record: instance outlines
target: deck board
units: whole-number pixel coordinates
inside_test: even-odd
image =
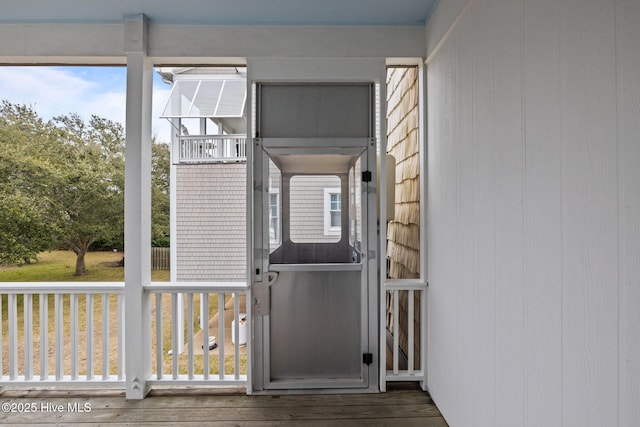
[[[429,396],[414,385],[402,384],[385,393],[375,394],[351,394],[345,395],[331,394],[313,395],[247,396],[235,390],[154,390],[145,400],[126,400],[122,391],[97,392],[89,390],[80,392],[62,391],[17,391],[7,390],[0,394],[0,403],[34,403],[38,409],[31,413],[20,413],[0,412],[0,425],[49,425],[53,424],[82,426],[109,425],[174,425],[179,424],[221,426],[272,426],[298,424],[303,423],[310,426],[356,426],[360,425],[375,426],[399,425],[408,426],[439,427],[448,426]],[[90,412],[74,413],[68,410],[69,404],[81,407],[88,402],[91,407]],[[61,405],[65,408],[60,412],[47,411],[47,404],[51,407]]]

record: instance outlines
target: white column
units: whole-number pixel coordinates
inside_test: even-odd
[[[152,110],[152,79],[153,67],[146,54],[147,24],[145,17],[141,15],[133,17],[125,17],[125,51],[127,55],[126,143],[125,154],[125,252],[126,256],[125,269],[125,345],[126,395],[127,399],[143,399],[148,391],[146,381],[151,373],[151,299],[144,291],[144,286],[151,282],[151,132]]]
[[[419,89],[418,93],[419,131],[419,154],[420,168],[419,172],[420,182],[420,198],[419,202],[420,218],[419,231],[420,229],[420,245],[419,249],[420,257],[420,279],[428,285],[427,280],[427,219],[426,214],[427,188],[428,188],[426,163],[427,155],[427,81],[426,64],[421,61],[418,66],[418,81]],[[420,383],[422,390],[427,391],[427,329],[427,306],[428,288],[420,294],[420,313],[421,317],[420,322],[420,368],[424,374],[423,380]]]

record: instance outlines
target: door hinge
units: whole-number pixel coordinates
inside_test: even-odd
[[[363,171],[362,174],[362,182],[371,182],[372,180],[372,175],[371,171]]]
[[[363,363],[367,365],[371,365],[373,362],[373,357],[372,353],[364,353],[363,356]]]

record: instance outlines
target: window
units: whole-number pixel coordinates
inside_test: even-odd
[[[332,228],[341,227],[341,195],[338,193],[330,193],[330,227]]]
[[[341,206],[342,208],[341,192],[340,188],[324,188],[324,235],[337,235],[341,234]]]
[[[279,205],[279,193],[271,192],[273,193],[269,193],[269,229],[270,243],[274,244],[278,244],[280,240]]]

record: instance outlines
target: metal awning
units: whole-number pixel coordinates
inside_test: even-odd
[[[190,78],[175,81],[170,95],[161,118],[236,118],[245,116],[246,90],[246,80],[238,78]]]

